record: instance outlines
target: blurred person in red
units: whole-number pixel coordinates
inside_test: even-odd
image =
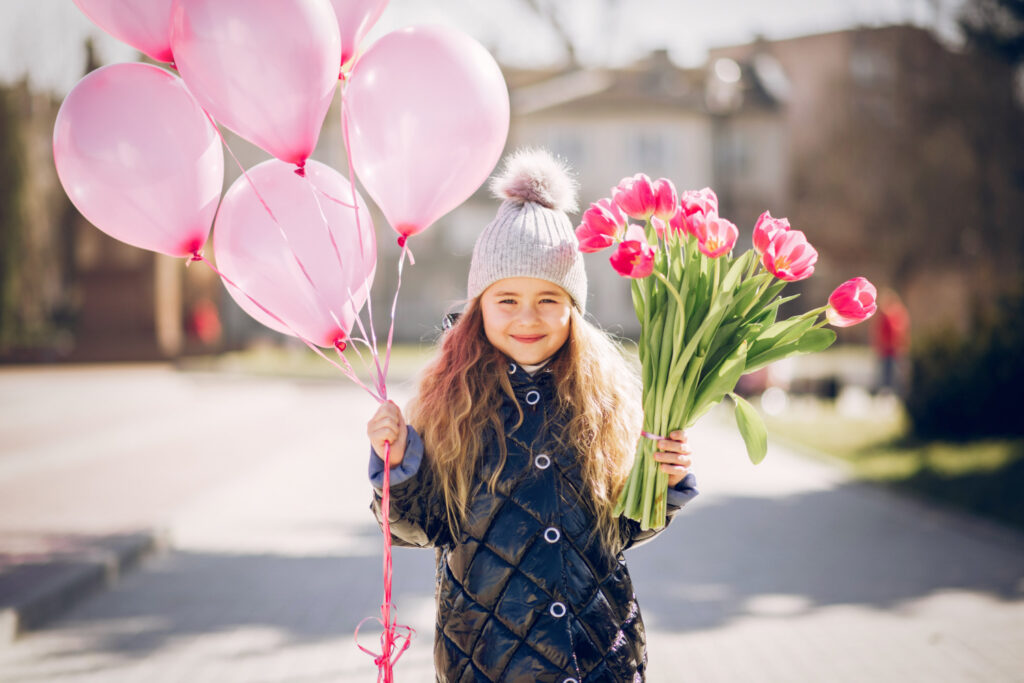
[[[219,342],[222,330],[217,307],[209,298],[204,297],[197,300],[192,307],[189,314],[188,324],[189,332],[205,346],[210,347],[215,345]]]
[[[895,291],[887,288],[880,293],[878,301],[878,310],[872,330],[872,343],[880,361],[881,376],[879,390],[903,397],[906,385],[906,359],[910,343],[910,320],[908,311]]]

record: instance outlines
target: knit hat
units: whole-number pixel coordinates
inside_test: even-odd
[[[497,280],[514,277],[528,277],[542,279],[559,285],[568,293],[581,313],[586,310],[587,280],[582,256],[573,227],[566,213],[577,211],[576,195],[577,185],[566,165],[544,149],[521,149],[506,158],[502,173],[493,178],[490,185],[492,193],[503,201],[494,220],[485,227],[475,243],[468,278],[468,296],[472,300]]]

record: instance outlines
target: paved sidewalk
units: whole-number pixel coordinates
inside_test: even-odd
[[[50,624],[0,649],[0,681],[112,682],[159,681],[374,681],[373,661],[354,646],[351,634],[360,619],[377,614],[381,591],[380,536],[367,509],[365,422],[376,404],[350,385],[177,373],[165,367],[0,372],[0,530],[92,534],[163,529],[169,546]],[[738,434],[711,416],[690,436],[702,493],[659,540],[627,554],[649,632],[651,681],[1024,681],[1024,539],[1019,535],[848,482],[839,470],[773,446],[762,466],[747,463]],[[420,632],[397,668],[398,681],[432,681],[433,553],[396,548],[394,585],[400,619]],[[408,393],[395,387],[400,403]]]

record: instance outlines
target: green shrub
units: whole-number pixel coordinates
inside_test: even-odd
[[[915,346],[912,352],[912,372],[911,387],[906,404],[914,435],[921,438],[940,438],[961,439],[1024,435],[1024,420],[1021,415],[1020,396],[1024,388],[1024,286],[1019,286],[1014,292],[1001,296],[994,307],[980,315],[965,335],[948,331],[930,336]]]

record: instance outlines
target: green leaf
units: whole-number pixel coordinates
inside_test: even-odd
[[[749,459],[756,465],[763,461],[767,451],[767,435],[766,428],[762,419],[755,409],[744,399],[734,393],[729,393],[735,404],[735,415],[738,427],[745,443]]]
[[[819,328],[806,331],[797,341],[797,345],[798,353],[811,353],[821,351],[829,347],[836,339],[836,334],[834,330],[823,328]]]
[[[813,318],[805,318],[793,317],[773,324],[762,331],[755,340],[750,351],[751,357],[756,357],[769,352],[776,348],[796,340],[813,326],[815,322]]]
[[[747,351],[747,341],[742,341],[735,350],[716,367],[711,370],[699,383],[693,410],[702,414],[706,411],[707,407],[720,402],[726,393],[732,392],[744,371]]]
[[[719,289],[724,292],[731,292],[736,289],[744,272],[749,268],[750,258],[754,252],[749,251],[735,260],[722,280]]]
[[[748,353],[748,359],[746,372],[752,372],[771,363],[790,356],[810,353],[827,349],[836,339],[835,331],[822,328],[808,330],[804,335],[793,341],[776,346],[758,354]]]

